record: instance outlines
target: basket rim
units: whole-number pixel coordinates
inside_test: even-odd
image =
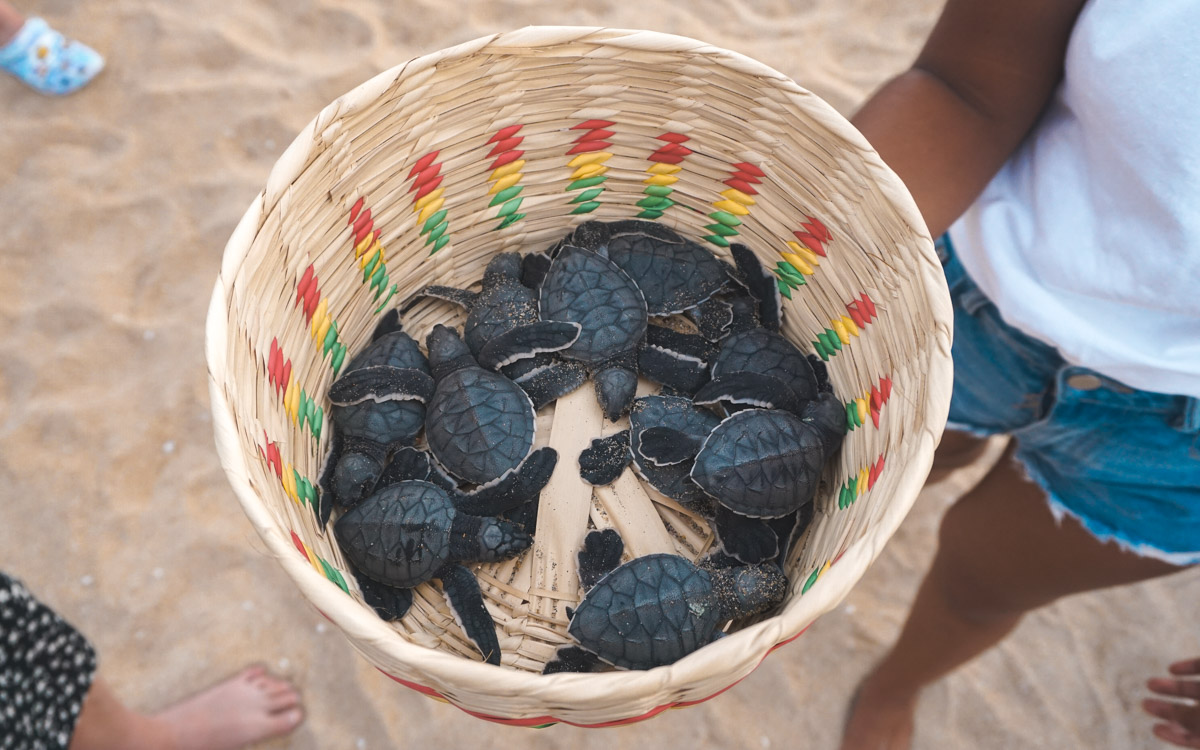
[[[530,26],[510,32],[493,34],[412,59],[381,72],[327,105],[302,129],[272,168],[265,187],[253,200],[229,238],[210,302],[206,326],[206,358],[215,438],[221,464],[247,517],[273,555],[313,605],[345,632],[355,649],[367,655],[359,640],[424,674],[436,674],[448,684],[481,693],[515,692],[556,709],[534,710],[531,715],[569,714],[582,696],[621,695],[620,709],[609,712],[632,719],[662,704],[661,694],[712,676],[712,666],[720,663],[730,686],[747,676],[775,646],[799,634],[806,626],[838,605],[882,550],[912,506],[927,475],[948,413],[952,372],[950,352],[952,310],[944,279],[927,229],[908,190],[856,128],[824,101],[781,73],[745,55],[682,36],[651,31],[569,26]],[[777,615],[718,640],[671,665],[644,671],[544,675],[496,667],[408,642],[374,614],[348,600],[343,591],[312,568],[297,552],[251,485],[246,457],[240,446],[233,410],[223,391],[228,339],[228,295],[265,216],[307,165],[308,158],[323,131],[339,119],[370,103],[402,77],[489,48],[550,46],[570,42],[700,54],[740,72],[768,79],[801,101],[796,102],[859,156],[897,215],[914,234],[922,262],[912,267],[937,324],[932,329],[928,381],[945,387],[927,389],[922,429],[908,438],[919,443],[888,506],[860,540],[855,541],[803,596],[794,596]],[[454,703],[453,693],[433,688]]]

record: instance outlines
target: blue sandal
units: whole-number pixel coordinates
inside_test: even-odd
[[[50,27],[42,18],[28,18],[12,40],[0,48],[0,69],[11,74],[39,92],[50,95],[64,95],[74,92],[92,80],[104,67],[104,58],[85,44],[66,38]]]

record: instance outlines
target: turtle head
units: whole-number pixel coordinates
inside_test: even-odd
[[[711,575],[723,615],[734,619],[754,615],[768,610],[782,602],[787,592],[788,584],[786,576],[780,568],[773,563],[732,567],[713,571]]]
[[[597,398],[607,418],[611,421],[617,421],[627,411],[635,396],[638,382],[636,372],[624,367],[615,366],[606,368],[594,374],[594,378]]]
[[[484,277],[484,284],[488,285],[489,281],[502,280],[520,281],[522,266],[520,254],[509,252],[507,253],[500,253],[492,257],[485,270]]]
[[[426,339],[426,343],[431,370],[434,378],[439,381],[447,375],[465,367],[478,366],[467,345],[453,328],[438,324],[431,330]]]
[[[334,495],[340,505],[347,508],[356,506],[368,495],[383,471],[384,467],[378,459],[364,453],[347,452],[338,462],[334,470],[332,484]]]

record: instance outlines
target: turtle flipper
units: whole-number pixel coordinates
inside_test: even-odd
[[[458,492],[458,484],[437,461],[430,457],[430,472],[428,478],[429,482],[450,492]]]
[[[806,356],[812,368],[818,387],[818,391],[823,391],[832,392],[833,390],[826,363],[818,356],[810,353]]]
[[[743,282],[750,293],[759,302],[759,319],[762,327],[778,332],[782,321],[782,302],[776,278],[761,262],[751,250],[742,244],[735,243],[729,248]]]
[[[696,325],[703,337],[709,341],[718,341],[728,334],[734,321],[733,306],[727,301],[715,297],[711,297],[689,312],[689,317]]]
[[[482,347],[477,358],[479,365],[487,369],[497,370],[516,361],[534,356],[538,354],[562,350],[572,345],[580,335],[581,327],[580,323],[556,321],[540,321],[518,327],[495,337]]]
[[[577,556],[581,587],[586,591],[607,574],[619,566],[624,549],[623,541],[617,531],[612,529],[590,531],[584,539],[584,546]]]
[[[378,365],[356,369],[343,375],[330,386],[329,397],[332,403],[339,406],[348,406],[371,399],[380,402],[391,400],[415,400],[425,403],[432,396],[435,385],[433,378],[428,374],[414,368],[402,368],[383,365]]]
[[[400,311],[394,308],[390,310],[380,319],[372,333],[371,338],[372,342],[376,341],[388,334],[403,331],[401,322]]]
[[[513,509],[499,514],[499,519],[515,524],[532,537],[536,534],[539,506],[539,501],[535,498],[519,505]]]
[[[805,504],[794,513],[779,519],[773,519],[770,523],[775,530],[780,540],[780,548],[776,562],[785,567],[787,559],[793,548],[810,525],[815,515],[815,503],[810,502]]]
[[[628,410],[636,395],[637,381],[637,372],[629,366],[618,364],[605,367],[594,374],[594,380],[597,398],[607,419],[614,422],[621,418]]]
[[[482,593],[477,580],[470,570],[460,564],[452,563],[441,568],[435,576],[441,580],[443,593],[449,604],[457,622],[481,653],[485,662],[500,666],[500,648],[493,621],[484,604]]]
[[[714,530],[725,552],[740,562],[751,564],[760,563],[775,557],[779,551],[779,538],[775,530],[765,521],[736,514],[722,507],[718,507],[713,523]]]
[[[323,534],[331,516],[335,501],[334,488],[334,479],[336,467],[343,451],[344,439],[340,430],[335,427],[331,434],[330,448],[318,480],[317,488],[318,501],[315,509],[318,525],[318,530]]]
[[[543,252],[527,254],[522,260],[521,269],[521,283],[528,288],[536,290],[540,288],[549,271],[552,261],[551,254]]]
[[[731,298],[730,303],[732,310],[732,320],[728,332],[730,336],[759,327],[758,304],[754,298],[747,294],[741,294]]]
[[[507,472],[495,481],[479,487],[474,492],[462,495],[455,499],[456,508],[465,513],[478,516],[493,516],[514,509],[537,496],[549,481],[559,456],[553,448],[546,447],[532,452],[518,467]]]
[[[540,410],[544,406],[573,391],[586,382],[588,375],[586,368],[581,363],[564,361],[543,365],[513,379],[526,393],[532,401],[536,410]]]
[[[706,365],[716,352],[716,348],[702,336],[694,334],[683,333],[664,326],[651,324],[647,326],[644,344],[666,349],[692,359],[701,361]]]
[[[747,371],[743,371],[727,376],[715,378],[696,392],[693,402],[703,405],[715,404],[722,401],[770,409],[779,409],[798,414],[803,405],[799,402],[791,388],[783,381],[773,376]]]
[[[600,663],[599,657],[577,646],[566,646],[561,648],[555,653],[555,658],[544,665],[542,675],[567,672],[594,672]]]
[[[629,448],[630,434],[629,430],[623,430],[612,435],[592,440],[588,448],[584,449],[579,455],[580,477],[590,484],[598,486],[610,484],[616,480],[628,465],[631,458]]]
[[[653,381],[672,389],[674,393],[693,394],[709,380],[708,366],[706,362],[666,348],[645,344],[638,349],[638,364],[641,374]]]
[[[497,518],[475,516],[459,511],[451,522],[451,538],[449,544],[449,559],[456,561],[492,562],[509,558],[522,552],[530,547],[533,541],[531,534],[518,524]]]
[[[823,391],[813,400],[804,405],[799,414],[801,420],[815,427],[821,435],[824,454],[826,460],[840,447],[846,433],[846,412],[841,402],[830,391]]]
[[[393,453],[389,462],[375,485],[374,491],[378,491],[398,482],[412,480],[428,480],[432,469],[429,455],[425,452],[411,447],[402,447]]]
[[[657,466],[673,465],[694,458],[701,448],[702,442],[680,431],[665,427],[651,427],[641,433],[639,441],[639,453],[647,460]]]
[[[389,622],[401,619],[407,612],[411,606],[413,599],[412,590],[390,586],[373,580],[355,571],[355,576],[366,603],[384,620]]]
[[[422,297],[431,297],[444,300],[468,309],[478,298],[478,293],[447,286],[429,285],[418,291],[416,295]]]
[[[709,380],[708,364],[714,353],[712,346],[701,336],[682,333],[659,325],[648,325],[645,340],[638,350],[638,364],[640,372],[649,379],[669,387],[678,392],[688,394],[693,393]]]

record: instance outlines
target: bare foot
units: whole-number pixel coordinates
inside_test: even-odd
[[[864,684],[852,702],[841,745],[839,750],[910,750],[914,726],[915,698],[897,700],[883,696]]]
[[[236,750],[247,745],[289,733],[299,725],[303,718],[299,694],[291,684],[266,672],[263,666],[253,666],[202,692],[183,700],[150,718],[171,737],[173,750]]]

